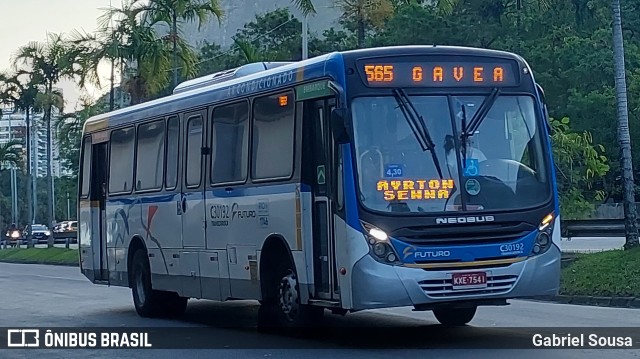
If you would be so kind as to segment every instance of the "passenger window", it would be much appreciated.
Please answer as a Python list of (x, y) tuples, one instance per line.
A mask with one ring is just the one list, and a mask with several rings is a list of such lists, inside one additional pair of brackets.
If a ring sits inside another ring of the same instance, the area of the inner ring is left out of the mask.
[(196, 187), (200, 185), (201, 177), (202, 158), (201, 154), (203, 131), (203, 122), (201, 116), (194, 116), (189, 118), (187, 128), (187, 146), (186, 169), (186, 185), (189, 187)]
[(135, 130), (132, 126), (128, 128), (115, 130), (111, 134), (110, 146), (109, 185), (109, 193), (129, 193), (132, 189), (133, 177)]
[(160, 120), (145, 124), (139, 126), (137, 134), (136, 186), (136, 190), (162, 189), (164, 162), (164, 153), (165, 124), (164, 120)]
[(92, 147), (92, 141), (90, 135), (84, 138), (82, 154), (83, 157), (82, 162), (82, 179), (81, 196), (86, 198), (89, 194), (90, 189), (91, 169)]
[(287, 92), (258, 98), (254, 101), (253, 114), (252, 178), (259, 179), (290, 177), (293, 171), (294, 151), (294, 123), (295, 107), (293, 92)]
[(179, 149), (179, 144), (180, 132), (179, 125), (180, 125), (178, 117), (170, 117), (167, 123), (167, 147), (166, 174), (165, 185), (166, 189), (175, 189), (177, 185)]
[(215, 109), (213, 114), (212, 129), (211, 181), (213, 184), (231, 182), (242, 181), (246, 178), (248, 157), (248, 139), (249, 135), (248, 120), (248, 104), (246, 101), (221, 107)]

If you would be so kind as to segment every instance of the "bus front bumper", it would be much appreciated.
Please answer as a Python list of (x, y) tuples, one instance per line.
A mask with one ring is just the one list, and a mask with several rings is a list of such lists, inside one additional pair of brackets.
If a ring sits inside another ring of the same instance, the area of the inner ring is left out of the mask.
[[(352, 274), (352, 309), (359, 310), (389, 307), (410, 306), (421, 306), (438, 303), (474, 300), (509, 299), (523, 297), (556, 295), (559, 288), (561, 253), (557, 245), (552, 245), (550, 249), (543, 254), (503, 267), (475, 269), (467, 268), (456, 270), (426, 270), (419, 268), (386, 265), (376, 261), (369, 255), (364, 256), (354, 266)], [(479, 289), (453, 290), (451, 283), (452, 273), (486, 271), (488, 287)]]

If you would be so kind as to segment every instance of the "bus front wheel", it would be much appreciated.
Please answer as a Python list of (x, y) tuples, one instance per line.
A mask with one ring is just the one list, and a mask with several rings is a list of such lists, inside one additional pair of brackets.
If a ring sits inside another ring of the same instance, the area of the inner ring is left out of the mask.
[(153, 290), (151, 282), (151, 276), (149, 263), (147, 257), (146, 251), (142, 250), (137, 250), (134, 254), (132, 264), (132, 281), (131, 286), (134, 304), (137, 314), (143, 317), (170, 317), (182, 315), (186, 309), (188, 298), (182, 297), (174, 292), (169, 292)]
[(434, 309), (433, 313), (436, 318), (441, 324), (449, 326), (460, 326), (468, 324), (472, 320), (476, 313), (477, 307), (471, 307), (467, 308), (450, 308)]
[(291, 265), (280, 265), (272, 282), (268, 287), (270, 293), (265, 293), (267, 295), (260, 308), (258, 315), (259, 326), (263, 329), (275, 327), (286, 328), (294, 328), (309, 327), (318, 324), (322, 319), (324, 312), (323, 308), (301, 304), (300, 297), (300, 287), (297, 281), (297, 277)]

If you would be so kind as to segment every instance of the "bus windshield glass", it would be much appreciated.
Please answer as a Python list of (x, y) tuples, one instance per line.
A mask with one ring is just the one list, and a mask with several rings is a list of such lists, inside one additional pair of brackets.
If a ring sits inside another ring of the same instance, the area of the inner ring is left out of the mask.
[[(551, 180), (547, 165), (547, 149), (540, 121), (536, 115), (534, 98), (530, 96), (500, 95), (485, 102), (488, 96), (407, 96), (405, 101), (399, 101), (397, 96), (357, 97), (352, 104), (352, 111), (358, 172), (360, 201), (365, 207), (373, 211), (427, 213), (519, 209), (541, 204), (549, 199), (551, 194)], [(487, 110), (475, 120), (474, 132), (461, 137), (462, 128), (471, 129), (469, 125), (484, 101)], [(425, 148), (420, 129), (427, 134), (434, 148)], [(407, 113), (412, 108), (414, 113)]]

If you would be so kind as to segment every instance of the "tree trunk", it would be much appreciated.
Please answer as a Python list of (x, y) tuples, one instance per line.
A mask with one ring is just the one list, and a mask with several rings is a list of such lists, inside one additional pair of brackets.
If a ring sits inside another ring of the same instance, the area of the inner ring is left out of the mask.
[(357, 23), (357, 46), (358, 48), (362, 48), (364, 47), (365, 35), (365, 24), (361, 14), (358, 18)]
[[(47, 214), (48, 222), (47, 227), (51, 230), (54, 223), (53, 194), (52, 158), (52, 141), (51, 132), (52, 110), (53, 105), (49, 104), (45, 115), (46, 119), (47, 135), (46, 133), (47, 143), (47, 195), (48, 199), (47, 204)], [(48, 247), (53, 247), (53, 236), (51, 235), (48, 239)], [(52, 84), (49, 84), (49, 92), (50, 96), (53, 93)]]
[(623, 35), (621, 24), (621, 13), (619, 0), (612, 0), (613, 18), (613, 40), (614, 56), (615, 84), (617, 104), (618, 130), (618, 139), (620, 147), (620, 158), (622, 170), (624, 191), (623, 196), (623, 204), (625, 216), (626, 240), (625, 249), (638, 246), (638, 234), (637, 217), (635, 204), (634, 181), (629, 126), (627, 103), (627, 94), (624, 55)]
[[(27, 225), (31, 228), (33, 220), (33, 216), (32, 185), (32, 175), (31, 146), (31, 135), (30, 116), (30, 112), (28, 107), (25, 112), (26, 118), (25, 120), (26, 124), (26, 154), (27, 160), (26, 166), (27, 188)], [(28, 249), (29, 248), (33, 247), (32, 238), (30, 231), (26, 235), (27, 245)]]
[(172, 31), (173, 53), (173, 87), (175, 88), (178, 83), (178, 65), (177, 42), (177, 16), (174, 11), (172, 21)]

